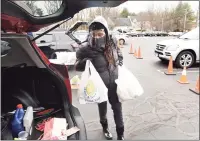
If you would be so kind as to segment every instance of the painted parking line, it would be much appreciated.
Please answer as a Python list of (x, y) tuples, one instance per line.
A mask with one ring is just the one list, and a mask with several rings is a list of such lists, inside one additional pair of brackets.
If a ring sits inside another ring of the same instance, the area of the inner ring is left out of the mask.
[(164, 72), (160, 70), (157, 70), (158, 72), (164, 74)]
[[(186, 70), (199, 70), (199, 68), (189, 68)], [(176, 70), (182, 70), (184, 69), (178, 68), (173, 69)]]
[[(199, 71), (185, 71), (188, 73), (199, 73)], [(180, 72), (175, 72), (178, 73), (182, 73), (182, 71)]]
[[(199, 70), (188, 70), (185, 72), (190, 73), (199, 73)], [(164, 74), (164, 72), (167, 72), (167, 70), (157, 70), (158, 72)], [(178, 73), (179, 74), (180, 73), (181, 75), (182, 71), (180, 71), (174, 70), (174, 73)]]

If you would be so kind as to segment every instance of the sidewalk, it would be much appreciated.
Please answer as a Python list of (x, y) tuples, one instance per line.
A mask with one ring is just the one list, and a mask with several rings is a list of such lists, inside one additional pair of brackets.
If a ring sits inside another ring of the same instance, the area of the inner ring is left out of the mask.
[[(136, 100), (125, 102), (123, 106), (125, 129), (125, 135), (126, 139), (134, 140), (138, 139), (159, 140), (178, 140), (182, 139), (187, 140), (198, 140), (199, 138), (199, 96), (190, 94), (190, 97), (187, 96), (187, 94), (178, 95), (174, 94), (172, 95), (161, 93), (151, 97), (147, 97), (143, 100)], [(102, 134), (102, 130), (98, 120), (86, 121), (86, 126), (88, 135), (88, 139), (104, 139)], [(109, 110), (109, 122), (111, 130), (115, 139), (116, 139), (115, 125), (112, 116), (112, 110)]]

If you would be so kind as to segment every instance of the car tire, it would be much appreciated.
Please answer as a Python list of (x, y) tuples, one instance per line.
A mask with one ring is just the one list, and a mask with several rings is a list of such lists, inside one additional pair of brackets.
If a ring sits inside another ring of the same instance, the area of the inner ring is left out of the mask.
[(187, 62), (186, 66), (187, 68), (191, 67), (194, 63), (195, 62), (195, 58), (193, 53), (189, 51), (184, 51), (180, 53), (179, 54), (176, 59), (175, 63), (177, 67), (182, 68), (184, 68), (184, 63), (185, 65), (184, 58), (188, 58), (186, 64)]
[(125, 40), (123, 39), (119, 39), (119, 43), (120, 45), (124, 45), (125, 44)]

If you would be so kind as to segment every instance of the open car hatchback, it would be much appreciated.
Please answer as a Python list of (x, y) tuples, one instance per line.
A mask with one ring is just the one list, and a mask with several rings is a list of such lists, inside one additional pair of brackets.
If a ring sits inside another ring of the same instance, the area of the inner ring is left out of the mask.
[[(2, 107), (1, 114), (1, 140), (12, 140), (12, 131), (10, 127), (13, 115), (12, 111), (16, 109), (16, 104), (22, 104), (25, 110), (28, 106), (32, 106), (35, 111), (39, 108), (43, 107), (45, 109), (54, 109), (48, 114), (43, 113), (42, 117), (34, 113), (34, 118), (32, 126), (32, 134), (28, 136), (28, 140), (37, 140), (42, 133), (35, 128), (37, 122), (45, 118), (50, 117), (65, 118), (68, 126), (65, 128), (78, 127), (80, 131), (68, 137), (69, 140), (83, 140), (87, 139), (85, 125), (78, 109), (72, 105), (72, 95), (67, 66), (63, 65), (55, 64), (50, 63), (48, 59), (40, 49), (38, 48), (33, 39), (28, 36), (27, 32), (35, 32), (42, 28), (51, 24), (71, 18), (82, 9), (92, 7), (114, 7), (126, 1), (107, 1), (103, 0), (97, 1), (83, 0), (85, 1), (75, 0), (66, 0), (60, 1), (60, 7), (52, 13), (48, 15), (33, 12), (23, 1), (5, 0), (1, 0), (2, 5), (1, 18), (1, 71), (2, 69), (1, 78), (1, 89), (2, 87), (1, 98)], [(38, 5), (42, 5), (44, 1), (36, 1), (42, 3)]]

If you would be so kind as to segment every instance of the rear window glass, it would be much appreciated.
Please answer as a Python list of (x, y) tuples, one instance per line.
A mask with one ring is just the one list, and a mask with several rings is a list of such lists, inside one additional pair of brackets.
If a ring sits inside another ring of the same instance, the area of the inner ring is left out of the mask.
[[(53, 39), (53, 34), (48, 34), (44, 35), (38, 39), (37, 38), (36, 43), (50, 43), (55, 41), (54, 37)], [(35, 36), (41, 35), (39, 34), (35, 34)]]
[(43, 16), (47, 16), (55, 13), (60, 9), (62, 2), (62, 0), (54, 0), (49, 1), (47, 0), (43, 1), (31, 0), (24, 1), (18, 0), (14, 0), (16, 1), (12, 1), (22, 8), (32, 15), (35, 16), (39, 16), (37, 17)]
[(88, 36), (89, 32), (88, 34), (88, 31), (80, 30), (73, 33), (75, 34), (72, 34), (82, 42), (86, 40)]

